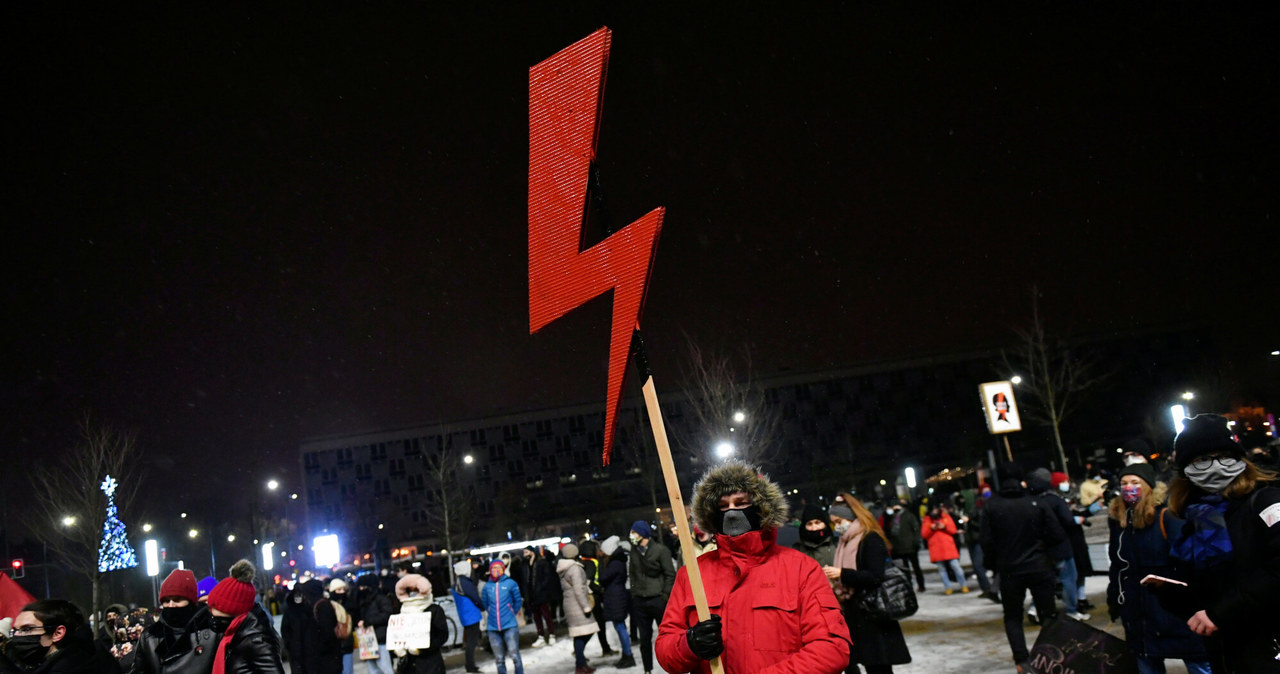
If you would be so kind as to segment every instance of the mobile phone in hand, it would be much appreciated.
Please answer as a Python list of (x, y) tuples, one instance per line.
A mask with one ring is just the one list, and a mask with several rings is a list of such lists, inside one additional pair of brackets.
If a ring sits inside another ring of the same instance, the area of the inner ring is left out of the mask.
[(1160, 587), (1167, 584), (1184, 587), (1188, 587), (1187, 583), (1180, 581), (1152, 574), (1149, 574), (1140, 580), (1141, 585), (1152, 587)]

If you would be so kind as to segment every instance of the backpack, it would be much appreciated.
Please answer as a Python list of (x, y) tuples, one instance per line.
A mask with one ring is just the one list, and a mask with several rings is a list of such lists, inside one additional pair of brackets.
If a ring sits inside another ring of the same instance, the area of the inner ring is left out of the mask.
[[(334, 628), (335, 636), (340, 642), (350, 638), (353, 631), (353, 620), (341, 603), (331, 600), (327, 600), (334, 610), (337, 623)], [(318, 619), (318, 607), (320, 603), (319, 600), (313, 607), (313, 614)]]

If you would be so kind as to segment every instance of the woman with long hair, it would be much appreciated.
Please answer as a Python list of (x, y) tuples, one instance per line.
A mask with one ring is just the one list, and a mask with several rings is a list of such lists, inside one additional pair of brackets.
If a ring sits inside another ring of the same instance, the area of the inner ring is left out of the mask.
[(1161, 602), (1173, 612), (1187, 618), (1187, 627), (1204, 638), (1214, 673), (1280, 672), (1280, 555), (1280, 493), (1275, 474), (1260, 469), (1246, 459), (1224, 416), (1203, 414), (1187, 420), (1173, 447), (1178, 473), (1169, 487), (1171, 513), (1187, 521), (1178, 538), (1171, 537), (1178, 578), (1189, 583), (1185, 589), (1165, 582), (1160, 589)]
[(848, 493), (842, 491), (827, 512), (834, 531), (839, 538), (833, 565), (822, 567), (828, 578), (833, 581), (833, 588), (843, 610), (853, 645), (847, 674), (858, 674), (860, 663), (868, 674), (892, 674), (892, 665), (910, 663), (911, 659), (900, 625), (897, 621), (872, 617), (857, 607), (855, 600), (859, 592), (877, 587), (884, 580), (886, 565), (890, 563), (887, 539), (875, 516), (859, 501)]
[(1189, 674), (1211, 674), (1208, 656), (1201, 638), (1192, 632), (1185, 622), (1162, 608), (1156, 595), (1139, 582), (1148, 575), (1170, 577), (1174, 561), (1170, 556), (1169, 532), (1180, 532), (1182, 520), (1171, 514), (1162, 502), (1167, 487), (1157, 482), (1154, 469), (1147, 463), (1135, 463), (1123, 468), (1119, 478), (1121, 495), (1110, 503), (1110, 564), (1107, 603), (1112, 620), (1121, 619), (1127, 643), (1137, 660), (1140, 674), (1164, 674), (1164, 660), (1170, 658), (1183, 659)]

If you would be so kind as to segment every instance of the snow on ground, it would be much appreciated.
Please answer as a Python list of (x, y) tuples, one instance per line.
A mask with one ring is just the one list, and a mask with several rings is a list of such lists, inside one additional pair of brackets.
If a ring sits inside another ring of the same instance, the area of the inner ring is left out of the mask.
[[(1014, 668), (1004, 631), (1001, 606), (981, 597), (975, 577), (969, 577), (970, 593), (945, 596), (935, 567), (927, 562), (927, 553), (922, 551), (921, 559), (926, 575), (926, 592), (918, 595), (920, 610), (914, 617), (901, 622), (913, 662), (893, 668), (897, 674), (953, 674), (1013, 672)], [(530, 647), (537, 632), (531, 624), (522, 629), (521, 650), (525, 671), (529, 674), (567, 674), (574, 670), (572, 639), (560, 636), (554, 645), (535, 649)], [(1090, 601), (1096, 605), (1089, 624), (1123, 638), (1123, 631), (1118, 623), (1109, 623), (1105, 607), (1106, 576), (1090, 577), (1086, 584)], [(589, 664), (604, 674), (617, 671), (639, 674), (643, 672), (639, 647), (632, 644), (637, 667), (619, 671), (613, 667), (620, 655), (601, 656), (599, 641), (594, 636), (586, 649)], [(1095, 526), (1090, 528), (1088, 537), (1096, 570), (1104, 574), (1106, 567), (1106, 524), (1104, 519), (1095, 517)], [(478, 649), (477, 660), (482, 671), (491, 674), (496, 670), (492, 655)], [(451, 672), (463, 670), (463, 656), (459, 648), (448, 654), (446, 660)], [(1168, 674), (1186, 674), (1181, 661), (1168, 661)], [(1039, 627), (1025, 624), (1028, 645), (1034, 644)], [(611, 647), (618, 649), (617, 634), (611, 630), (608, 634)], [(967, 550), (961, 561), (971, 574)], [(514, 674), (514, 669), (508, 659), (507, 672)], [(655, 662), (654, 673), (665, 671)]]

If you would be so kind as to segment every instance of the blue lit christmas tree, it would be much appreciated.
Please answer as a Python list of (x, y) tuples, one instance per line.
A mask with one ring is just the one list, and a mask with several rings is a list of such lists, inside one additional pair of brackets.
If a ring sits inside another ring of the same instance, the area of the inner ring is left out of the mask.
[(124, 523), (119, 519), (114, 499), (114, 493), (118, 484), (109, 474), (100, 487), (108, 496), (107, 516), (103, 526), (103, 535), (99, 549), (99, 572), (106, 572), (121, 569), (136, 567), (138, 563), (135, 551), (129, 544)]

